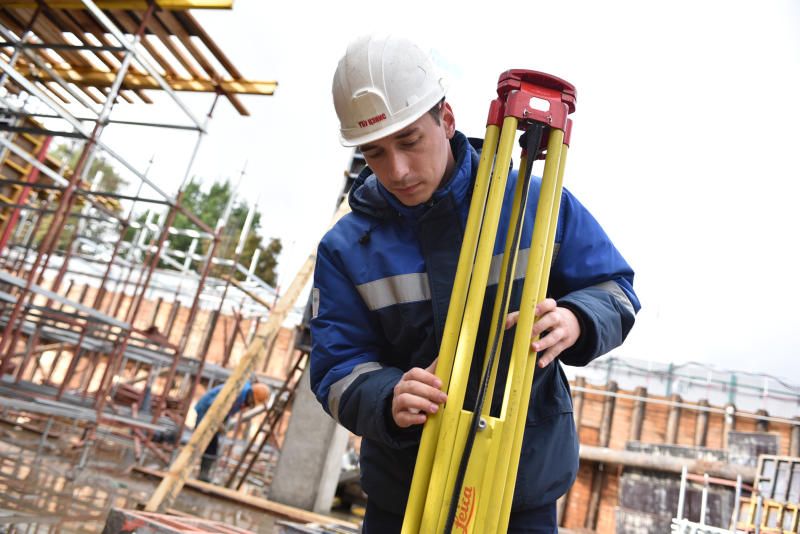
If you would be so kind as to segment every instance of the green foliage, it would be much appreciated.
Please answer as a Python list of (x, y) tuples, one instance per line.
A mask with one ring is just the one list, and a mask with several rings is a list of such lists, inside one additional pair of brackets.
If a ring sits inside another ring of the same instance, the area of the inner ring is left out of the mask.
[[(60, 230), (55, 246), (55, 250), (61, 253), (66, 252), (67, 247), (76, 231), (79, 231), (81, 237), (85, 237), (99, 241), (104, 239), (104, 231), (96, 221), (85, 220), (81, 223), (77, 216), (82, 210), (82, 202), (78, 201), (72, 207), (70, 213), (72, 214)], [(111, 163), (100, 155), (92, 163), (86, 178), (90, 183), (98, 172), (102, 172), (102, 177), (95, 190), (104, 192), (117, 193), (129, 183), (119, 175)], [(73, 171), (80, 156), (81, 150), (73, 150), (68, 144), (60, 144), (50, 151), (50, 155), (66, 163), (67, 176)], [(33, 241), (35, 246), (41, 246), (45, 236), (50, 230), (54, 218), (54, 214), (44, 214)], [(58, 202), (49, 202), (48, 209), (58, 209)], [(107, 204), (107, 209), (112, 209), (113, 204)]]
[[(199, 183), (193, 180), (184, 187), (182, 205), (214, 231), (222, 218), (232, 194), (232, 184), (228, 181), (218, 181), (213, 183), (208, 191), (203, 191)], [(262, 250), (254, 273), (269, 284), (274, 286), (277, 279), (276, 271), (278, 256), (282, 248), (280, 240), (272, 237), (265, 246), (263, 238), (259, 233), (261, 216), (259, 212), (255, 212), (246, 241), (238, 262), (248, 268), (257, 248)], [(234, 259), (236, 249), (249, 209), (247, 201), (234, 201), (227, 224), (222, 229), (220, 240), (215, 256), (228, 259)], [(192, 238), (184, 235), (170, 235), (170, 249), (188, 252), (191, 246)], [(175, 228), (200, 230), (180, 211), (176, 216), (173, 224)], [(233, 274), (231, 266), (218, 266), (212, 268), (211, 275), (221, 277)], [(211, 244), (210, 239), (203, 239), (195, 250), (195, 254), (206, 254)], [(136, 231), (130, 230), (123, 238), (130, 242)], [(141, 223), (147, 216), (146, 212), (137, 216), (136, 220)], [(236, 278), (242, 280), (244, 276), (236, 272)], [(193, 265), (198, 268), (197, 262)]]
[[(111, 163), (102, 156), (97, 156), (90, 165), (89, 171), (86, 175), (87, 181), (92, 182), (99, 171), (103, 173), (102, 177), (96, 188), (97, 191), (118, 193), (130, 183), (119, 175)], [(67, 162), (68, 168), (74, 169), (80, 156), (81, 150), (72, 150), (67, 144), (59, 144), (56, 148), (51, 151), (51, 155), (62, 160)]]

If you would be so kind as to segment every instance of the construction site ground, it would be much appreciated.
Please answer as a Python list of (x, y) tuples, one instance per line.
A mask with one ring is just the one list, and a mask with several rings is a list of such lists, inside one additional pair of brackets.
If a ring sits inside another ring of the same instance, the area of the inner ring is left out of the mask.
[[(84, 468), (79, 468), (83, 451), (73, 435), (55, 436), (43, 443), (41, 434), (5, 423), (0, 423), (0, 532), (78, 532), (85, 533), (102, 532), (107, 514), (112, 507), (135, 509), (151, 495), (160, 480), (133, 472), (134, 463), (132, 450), (128, 447), (102, 440), (97, 441), (87, 456)], [(214, 520), (256, 532), (273, 532), (276, 519), (273, 515), (237, 503), (208, 496), (186, 487), (172, 506), (174, 511)]]

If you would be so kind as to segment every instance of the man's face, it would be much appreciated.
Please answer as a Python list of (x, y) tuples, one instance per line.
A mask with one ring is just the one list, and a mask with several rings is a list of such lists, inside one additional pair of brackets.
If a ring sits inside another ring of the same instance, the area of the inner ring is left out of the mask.
[(386, 137), (359, 147), (369, 166), (376, 175), (379, 182), (403, 204), (407, 206), (416, 206), (429, 200), (440, 185), (445, 177), (449, 178), (453, 171), (455, 164), (449, 141), (454, 136), (455, 128), (453, 112), (448, 104), (444, 103), (441, 110), (439, 124), (430, 113), (426, 113), (416, 121), (398, 132)]

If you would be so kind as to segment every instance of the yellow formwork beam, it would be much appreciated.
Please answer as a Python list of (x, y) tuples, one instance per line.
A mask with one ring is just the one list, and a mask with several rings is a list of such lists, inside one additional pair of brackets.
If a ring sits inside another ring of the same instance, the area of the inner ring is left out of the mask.
[[(156, 0), (155, 2), (158, 7), (169, 10), (205, 9), (232, 9), (234, 0)], [(147, 9), (149, 2), (145, 0), (96, 0), (95, 4), (102, 9), (114, 9), (137, 10), (143, 11)], [(82, 9), (86, 6), (79, 0), (44, 0), (45, 4), (52, 8), (59, 9)], [(0, 7), (9, 8), (27, 8), (34, 9), (40, 3), (36, 0), (0, 0)]]
[[(235, 94), (272, 95), (278, 85), (277, 81), (222, 80), (196, 79), (181, 78), (165, 75), (164, 79), (174, 91), (197, 92), (215, 92), (219, 89), (226, 93)], [(113, 84), (117, 73), (83, 69), (55, 68), (51, 69), (66, 81), (82, 87), (109, 87)], [(162, 88), (154, 77), (144, 74), (133, 73), (129, 71), (126, 75), (122, 85), (122, 89), (137, 90), (161, 90)], [(18, 67), (20, 72), (28, 78), (45, 82), (54, 81), (44, 71), (34, 70), (28, 65)]]

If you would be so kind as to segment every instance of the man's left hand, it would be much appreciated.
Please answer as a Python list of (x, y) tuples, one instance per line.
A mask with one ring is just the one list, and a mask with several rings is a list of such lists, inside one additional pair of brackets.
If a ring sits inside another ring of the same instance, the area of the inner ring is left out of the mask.
[[(538, 366), (542, 368), (548, 365), (562, 352), (575, 344), (580, 335), (580, 324), (573, 312), (566, 308), (558, 307), (555, 299), (549, 298), (536, 305), (535, 312), (537, 318), (532, 329), (532, 338), (531, 349), (539, 353)], [(505, 326), (507, 330), (517, 323), (519, 312), (512, 312), (507, 316)], [(536, 338), (544, 333), (543, 337), (537, 340)]]

